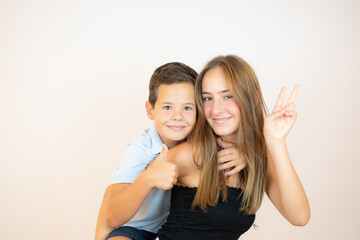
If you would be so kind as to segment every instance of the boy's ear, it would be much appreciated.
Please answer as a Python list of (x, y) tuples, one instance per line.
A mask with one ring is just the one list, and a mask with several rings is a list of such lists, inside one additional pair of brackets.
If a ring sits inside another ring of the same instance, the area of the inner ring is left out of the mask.
[(151, 121), (152, 120), (154, 119), (153, 113), (152, 115), (153, 108), (150, 102), (148, 101), (147, 100), (145, 105), (146, 109), (147, 115)]

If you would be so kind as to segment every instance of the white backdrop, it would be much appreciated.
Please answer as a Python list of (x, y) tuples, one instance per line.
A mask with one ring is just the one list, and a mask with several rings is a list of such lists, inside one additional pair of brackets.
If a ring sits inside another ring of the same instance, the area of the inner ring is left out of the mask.
[(301, 84), (297, 101), (298, 119), (288, 139), (290, 154), (308, 195), (313, 215), (306, 227), (294, 227), (285, 221), (266, 198), (257, 215), (256, 223), (260, 227), (248, 231), (241, 239), (359, 239), (360, 235), (360, 198), (359, 151), (360, 83), (360, 1), (341, 0), (289, 1), (285, 0), (265, 1), (115, 1), (66, 0), (58, 1), (36, 0), (0, 0), (0, 239), (93, 239), (97, 215), (104, 190), (110, 182), (110, 173), (120, 162), (127, 143), (152, 124), (146, 117), (144, 105), (147, 98), (149, 78), (156, 67), (170, 61), (181, 61), (199, 71), (208, 60), (220, 54), (236, 54), (248, 61), (257, 72), (268, 107), (271, 110), (282, 85), (292, 88), (295, 83)]

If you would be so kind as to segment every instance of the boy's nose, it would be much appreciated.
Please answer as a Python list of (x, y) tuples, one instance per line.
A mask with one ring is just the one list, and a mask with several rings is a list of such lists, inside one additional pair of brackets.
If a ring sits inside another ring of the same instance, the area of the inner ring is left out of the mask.
[(181, 112), (176, 110), (175, 109), (173, 116), (173, 120), (182, 120)]

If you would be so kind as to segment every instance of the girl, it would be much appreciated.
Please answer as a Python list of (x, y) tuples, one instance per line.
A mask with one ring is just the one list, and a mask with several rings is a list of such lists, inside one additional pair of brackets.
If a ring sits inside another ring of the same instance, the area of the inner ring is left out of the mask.
[[(217, 57), (209, 62), (198, 76), (195, 87), (196, 102), (198, 109), (198, 117), (193, 136), (191, 140), (175, 147), (167, 153), (166, 147), (158, 158), (162, 157), (176, 164), (179, 169), (177, 183), (172, 190), (170, 213), (166, 222), (158, 232), (159, 239), (238, 239), (241, 234), (248, 230), (253, 223), (256, 212), (260, 206), (265, 191), (273, 204), (286, 219), (293, 225), (305, 225), (310, 217), (310, 209), (306, 195), (289, 157), (286, 145), (286, 137), (296, 120), (295, 101), (299, 86), (295, 86), (284, 106), (285, 88), (282, 89), (271, 114), (265, 117), (266, 110), (258, 80), (253, 70), (247, 62), (235, 55)], [(241, 171), (228, 177), (225, 173), (219, 170), (228, 168), (230, 163), (226, 159), (226, 151), (219, 152), (220, 147), (234, 147), (243, 155), (244, 167)], [(222, 165), (217, 164), (221, 157)]]

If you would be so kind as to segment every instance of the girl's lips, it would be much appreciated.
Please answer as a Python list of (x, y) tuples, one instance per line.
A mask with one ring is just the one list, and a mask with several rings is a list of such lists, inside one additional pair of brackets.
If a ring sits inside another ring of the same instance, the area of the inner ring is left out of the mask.
[(213, 122), (216, 124), (221, 124), (219, 125), (224, 124), (230, 121), (231, 117), (225, 117), (221, 118), (213, 118)]

